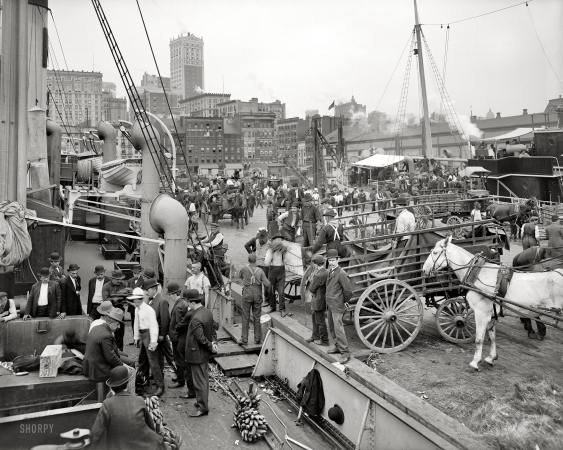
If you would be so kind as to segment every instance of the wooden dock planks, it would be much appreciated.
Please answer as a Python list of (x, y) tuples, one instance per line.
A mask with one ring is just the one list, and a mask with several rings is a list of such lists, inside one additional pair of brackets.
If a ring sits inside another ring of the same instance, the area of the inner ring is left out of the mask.
[(223, 327), (226, 332), (236, 343), (240, 345), (244, 348), (246, 352), (251, 353), (259, 353), (262, 347), (262, 344), (254, 344), (254, 333), (252, 327), (250, 328), (249, 333), (248, 340), (248, 344), (244, 345), (243, 346), (241, 337), (242, 335), (242, 324), (234, 324), (232, 325), (228, 325)]
[(234, 376), (249, 375), (252, 373), (258, 358), (256, 354), (246, 354), (236, 355), (217, 357), (216, 356), (215, 361), (219, 366), (226, 376)]

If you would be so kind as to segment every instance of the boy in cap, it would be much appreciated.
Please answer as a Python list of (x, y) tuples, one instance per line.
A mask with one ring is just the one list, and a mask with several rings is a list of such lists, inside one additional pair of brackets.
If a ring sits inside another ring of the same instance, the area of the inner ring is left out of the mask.
[(105, 269), (102, 265), (97, 265), (94, 272), (95, 276), (88, 281), (88, 287), (87, 314), (95, 320), (99, 319), (99, 313), (97, 309), (103, 301), (103, 288), (106, 283), (110, 282), (110, 278), (105, 275)]
[(64, 273), (62, 268), (60, 264), (62, 258), (57, 252), (53, 252), (50, 256), (49, 260), (50, 264), (49, 268), (50, 276), (50, 281), (61, 282), (64, 277)]
[(311, 303), (312, 333), (311, 338), (307, 339), (307, 342), (313, 342), (317, 345), (325, 346), (329, 346), (329, 341), (326, 320), (326, 284), (328, 277), (328, 272), (325, 266), (325, 260), (323, 256), (317, 254), (312, 257), (312, 263), (315, 264), (316, 271), (310, 284), (307, 289), (313, 294)]
[(299, 205), (296, 201), (291, 204), (290, 210), (280, 215), (277, 220), (281, 235), (283, 235), (285, 239), (291, 242), (295, 242), (296, 232), (302, 219), (301, 215), (298, 211)]
[(261, 330), (260, 317), (262, 298), (262, 293), (263, 285), (267, 290), (270, 286), (270, 283), (262, 270), (256, 266), (256, 255), (251, 253), (248, 257), (249, 264), (241, 268), (240, 275), (243, 281), (242, 300), (241, 306), (242, 308), (242, 331), (241, 340), (245, 346), (248, 342), (250, 312), (252, 311), (254, 326), (254, 338), (255, 344), (261, 344)]
[(70, 264), (68, 270), (69, 275), (60, 282), (61, 294), (61, 313), (59, 318), (63, 318), (67, 315), (84, 315), (82, 308), (80, 295), (81, 289), (81, 279), (78, 274), (79, 266), (76, 264)]

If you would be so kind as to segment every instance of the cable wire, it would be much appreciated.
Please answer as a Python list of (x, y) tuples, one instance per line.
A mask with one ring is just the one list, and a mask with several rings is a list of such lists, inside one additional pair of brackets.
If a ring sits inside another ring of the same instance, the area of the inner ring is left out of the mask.
[(532, 18), (528, 5), (527, 1), (526, 4), (526, 9), (528, 13), (531, 23), (537, 38), (540, 45), (548, 63), (557, 79), (562, 86), (563, 86), (563, 82), (562, 81), (559, 77), (553, 66), (541, 41), (538, 33)]
[(442, 26), (446, 23), (450, 25), (463, 22), (492, 14), (505, 10), (509, 9), (525, 4), (527, 6), (529, 2), (534, 1), (532, 0), (528, 0), (523, 2), (522, 2), (503, 8), (486, 13), (451, 22), (434, 23), (424, 24), (420, 24), (422, 27), (422, 25), (427, 26)]

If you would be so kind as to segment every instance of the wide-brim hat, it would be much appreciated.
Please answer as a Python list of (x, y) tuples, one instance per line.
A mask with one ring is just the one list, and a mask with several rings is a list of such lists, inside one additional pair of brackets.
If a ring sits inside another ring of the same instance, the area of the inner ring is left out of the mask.
[(323, 216), (330, 217), (336, 217), (337, 214), (335, 210), (331, 209), (327, 209), (323, 214)]
[(148, 279), (155, 278), (156, 276), (156, 275), (155, 271), (151, 268), (145, 268), (143, 271), (143, 277), (147, 278)]
[(127, 297), (128, 300), (143, 299), (146, 295), (143, 289), (138, 287), (136, 288), (134, 288), (131, 295)]
[(94, 274), (98, 274), (103, 273), (105, 272), (105, 268), (103, 266), (99, 265), (95, 267)]
[(409, 203), (408, 199), (405, 197), (398, 197), (392, 201), (398, 206), (407, 206)]
[(336, 404), (328, 410), (328, 415), (329, 419), (340, 425), (344, 422), (344, 413), (342, 409), (339, 405)]
[(149, 288), (157, 287), (159, 284), (157, 280), (153, 278), (149, 279), (147, 279), (144, 284), (143, 288), (146, 290), (151, 289)]
[(73, 271), (79, 270), (81, 268), (76, 264), (70, 264), (67, 270), (68, 272)]
[(50, 261), (60, 261), (62, 259), (58, 252), (54, 252), (50, 255), (49, 260)]
[(111, 278), (114, 279), (121, 280), (125, 278), (125, 275), (123, 274), (121, 270), (113, 270), (112, 273)]
[(286, 237), (280, 234), (277, 234), (273, 236), (272, 237), (271, 239), (273, 240), (277, 238), (280, 238), (286, 240)]
[(330, 198), (326, 197), (327, 198), (323, 198), (321, 201), (321, 205), (323, 203), (329, 203), (331, 202)]
[(263, 237), (267, 237), (269, 233), (268, 232), (267, 230), (259, 230), (257, 236), (263, 238)]
[(135, 273), (141, 272), (143, 270), (141, 265), (139, 264), (134, 264), (136, 265), (132, 266), (131, 271)]
[(129, 382), (134, 375), (135, 377), (136, 371), (134, 370), (129, 370), (129, 368), (124, 365), (118, 366), (112, 369), (110, 373), (110, 378), (105, 383), (110, 387), (115, 387), (123, 385)]
[(210, 227), (214, 228), (218, 228), (220, 227), (218, 223), (210, 223)]
[(99, 314), (103, 315), (106, 315), (112, 310), (113, 306), (111, 301), (107, 300), (102, 302), (101, 303), (96, 309)]
[(124, 312), (120, 308), (116, 308), (114, 307), (107, 313), (107, 317), (108, 317), (120, 323), (124, 323)]
[(39, 276), (50, 276), (49, 268), (44, 267), (40, 269), (38, 273)]

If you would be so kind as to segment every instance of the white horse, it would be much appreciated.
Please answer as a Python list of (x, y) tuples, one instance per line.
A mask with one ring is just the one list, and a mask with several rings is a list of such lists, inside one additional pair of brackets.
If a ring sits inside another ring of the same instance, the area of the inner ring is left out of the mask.
[[(507, 289), (506, 298), (510, 301), (526, 307), (539, 305), (543, 306), (563, 308), (563, 270), (557, 269), (552, 271), (537, 273), (515, 272)], [(479, 370), (478, 366), (481, 361), (485, 333), (488, 329), (491, 344), (490, 355), (484, 359), (488, 364), (493, 365), (495, 360), (498, 359), (496, 348), (495, 321), (491, 322), (493, 311), (493, 302), (479, 293), (469, 290), (466, 297), (469, 305), (475, 312), (476, 332), (475, 340), (476, 346), (476, 352), (470, 366), (475, 369)], [(460, 281), (464, 279), (471, 266), (474, 255), (462, 248), (451, 243), (451, 236), (437, 243), (425, 262), (423, 268), (423, 275), (427, 276), (436, 271), (449, 267), (455, 274)], [(498, 271), (502, 266), (492, 263), (485, 263), (474, 283), (474, 287), (486, 294), (493, 294), (496, 285)], [(525, 314), (530, 312), (524, 309), (515, 308)]]

